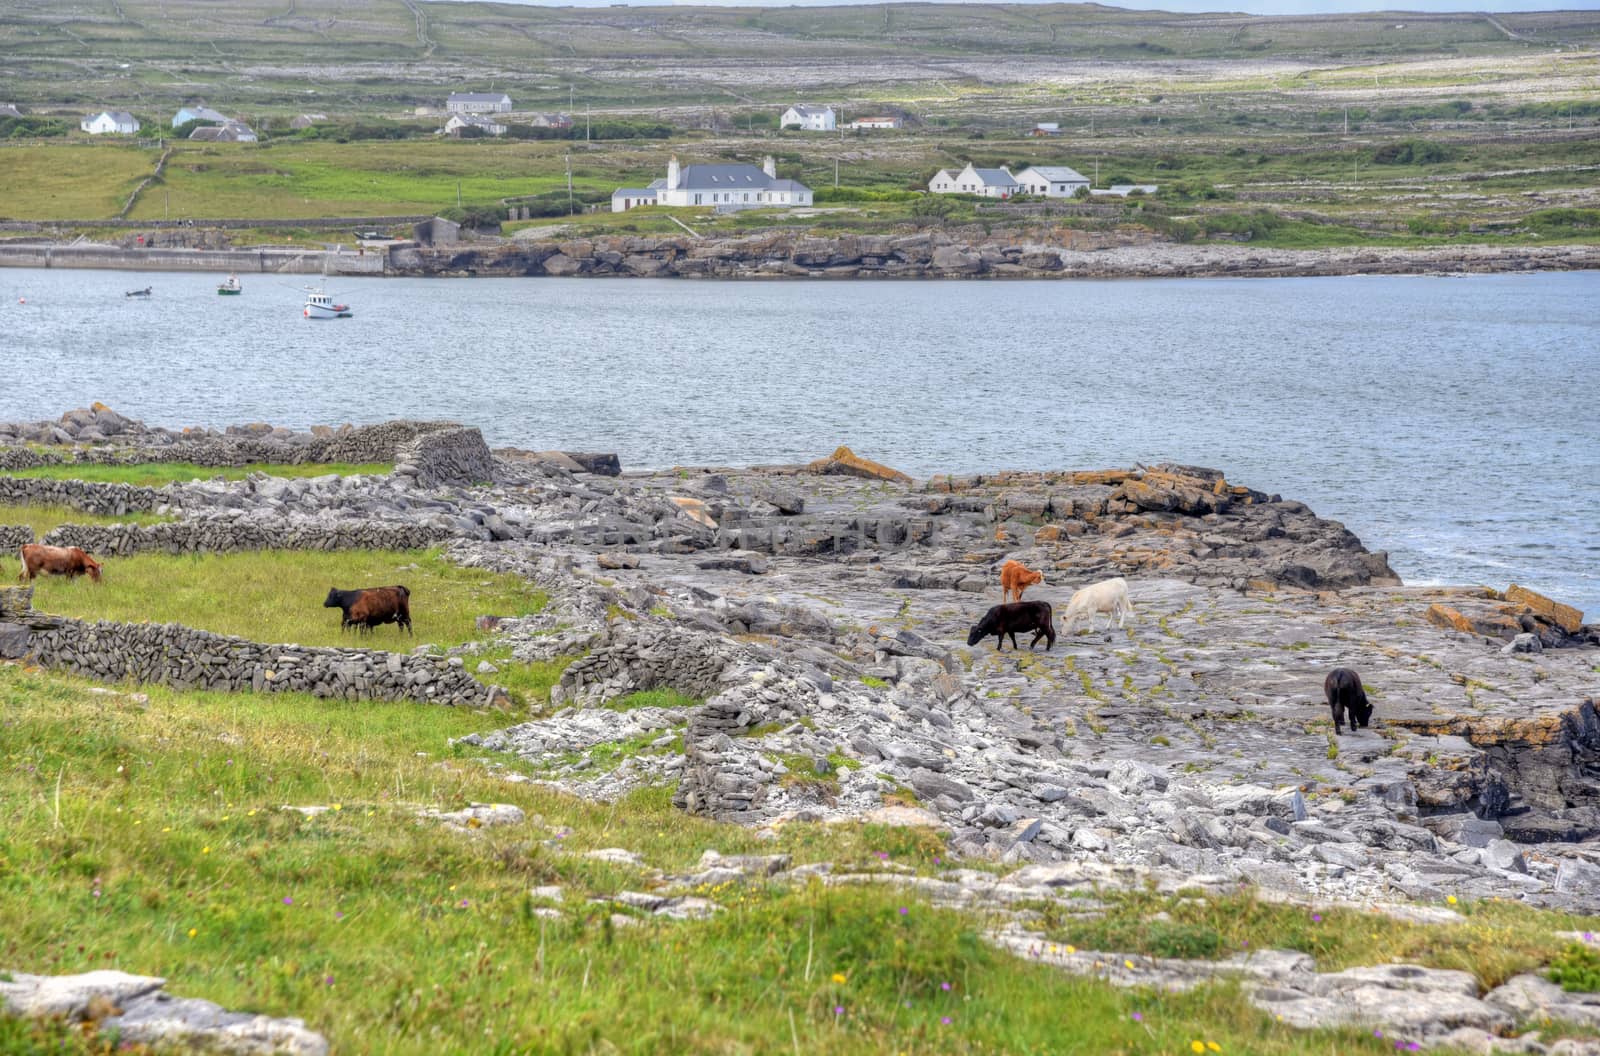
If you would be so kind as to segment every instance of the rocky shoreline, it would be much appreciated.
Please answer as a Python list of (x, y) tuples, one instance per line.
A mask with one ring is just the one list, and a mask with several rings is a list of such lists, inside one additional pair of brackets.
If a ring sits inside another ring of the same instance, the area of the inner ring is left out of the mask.
[(229, 270), (242, 273), (328, 273), (399, 277), (543, 277), (682, 278), (743, 280), (860, 279), (993, 279), (1268, 278), (1361, 275), (1442, 275), (1600, 269), (1600, 245), (1460, 245), (1425, 247), (1260, 248), (1244, 243), (1189, 244), (1155, 241), (1145, 231), (1085, 232), (1066, 230), (991, 236), (979, 229), (893, 234), (826, 237), (768, 232), (737, 238), (623, 235), (544, 241), (481, 239), (445, 247), (400, 243), (359, 256), (351, 252), (230, 250), (128, 249), (113, 245), (63, 244), (39, 240), (0, 242), (0, 267), (85, 268), (124, 270)]
[[(482, 614), (491, 639), (450, 651), (458, 672), (489, 647), (527, 663), (572, 656), (547, 705), (512, 720), (493, 712), (456, 748), (513, 781), (539, 780), (574, 795), (610, 802), (640, 787), (670, 785), (680, 809), (769, 833), (798, 820), (926, 826), (941, 833), (955, 860), (1006, 866), (1008, 876), (961, 868), (943, 878), (826, 876), (828, 882), (902, 883), (944, 903), (1000, 907), (1103, 885), (1238, 891), (1310, 905), (1354, 905), (1448, 923), (1463, 919), (1444, 903), (1495, 898), (1582, 913), (1600, 913), (1600, 628), (1549, 599), (1508, 587), (1408, 587), (1352, 533), (1297, 502), (1233, 483), (1218, 471), (1184, 465), (940, 477), (918, 482), (843, 449), (807, 465), (630, 472), (602, 456), (486, 449), (475, 431), (446, 423), (392, 423), (376, 436), (413, 438), (417, 474), (197, 483), (158, 488), (154, 507), (187, 522), (275, 525), (427, 524), (459, 565), (520, 574), (550, 595), (550, 607), (532, 618)], [(1131, 985), (1189, 985), (1218, 973), (1260, 979), (1261, 998), (1300, 1026), (1355, 1022), (1330, 994), (1369, 992), (1371, 1017), (1442, 1045), (1460, 1029), (1497, 1032), (1557, 1000), (1537, 976), (1483, 999), (1450, 973), (1427, 974), (1427, 996), (1398, 976), (1316, 975), (1303, 960), (1239, 965), (1128, 959)], [(1064, 605), (1074, 588), (1115, 574), (1128, 578), (1134, 613), (1127, 625), (1064, 635), (1050, 651), (966, 646), (966, 629), (1000, 597), (996, 568), (1009, 557), (1045, 572), (1028, 597)], [(1338, 665), (1359, 669), (1376, 708), (1372, 728), (1335, 737), (1322, 696), (1322, 677)], [(1056, 953), (1022, 916), (992, 933), (992, 943), (1069, 971), (1102, 974), (1103, 964)], [(161, 445), (152, 430), (124, 418), (120, 443), (93, 444), (96, 460)], [(685, 695), (682, 706), (609, 707), (627, 694), (662, 687)], [(251, 443), (308, 444), (260, 426)], [(74, 421), (78, 445), (102, 412)], [(88, 505), (96, 485), (58, 500)]]

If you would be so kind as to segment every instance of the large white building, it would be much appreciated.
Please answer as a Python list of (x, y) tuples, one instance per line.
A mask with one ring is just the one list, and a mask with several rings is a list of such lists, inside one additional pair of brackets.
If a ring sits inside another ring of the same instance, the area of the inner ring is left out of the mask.
[(1062, 198), (1074, 196), (1080, 188), (1088, 188), (1090, 181), (1074, 169), (1064, 166), (1031, 166), (1015, 177), (1019, 193), (1043, 197)]
[(454, 113), (481, 113), (508, 112), (512, 110), (512, 101), (508, 94), (500, 93), (453, 93), (447, 98), (446, 111)]
[(837, 128), (835, 111), (829, 106), (816, 106), (805, 104), (796, 104), (786, 110), (780, 118), (780, 129), (794, 127), (806, 131), (831, 131)]
[(133, 134), (138, 132), (141, 126), (139, 121), (126, 111), (103, 111), (86, 117), (80, 121), (80, 128), (90, 134)]
[(956, 173), (941, 169), (930, 182), (929, 189), (932, 193), (945, 194), (969, 194), (1004, 199), (1021, 192), (1018, 183), (1006, 167), (980, 169), (970, 164)]
[(675, 155), (669, 161), (666, 178), (655, 180), (647, 188), (618, 188), (612, 196), (612, 211), (618, 212), (649, 205), (711, 207), (720, 212), (757, 208), (790, 208), (812, 205), (812, 189), (797, 181), (777, 177), (774, 158), (767, 156), (761, 168), (747, 164), (706, 164), (682, 166)]

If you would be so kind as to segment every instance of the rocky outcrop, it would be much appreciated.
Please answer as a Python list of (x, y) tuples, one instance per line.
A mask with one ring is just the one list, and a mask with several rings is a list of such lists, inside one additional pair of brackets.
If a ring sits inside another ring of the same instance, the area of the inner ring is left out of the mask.
[(163, 978), (138, 976), (114, 970), (99, 970), (76, 975), (43, 976), (17, 972), (0, 972), (0, 1012), (22, 1018), (59, 1018), (75, 1024), (90, 1024), (124, 1046), (148, 1046), (158, 1050), (206, 1052), (242, 1056), (326, 1056), (330, 1046), (323, 1036), (307, 1028), (302, 1020), (228, 1011), (212, 1002), (168, 994)]
[(1593, 269), (1600, 266), (1600, 250), (1593, 246), (1454, 246), (1403, 248), (1268, 249), (1231, 243), (1185, 244), (1166, 242), (1134, 225), (1099, 232), (1044, 227), (989, 230), (972, 225), (931, 230), (906, 229), (890, 234), (847, 234), (825, 238), (788, 231), (766, 231), (743, 237), (697, 240), (687, 235), (651, 237), (614, 235), (573, 242), (508, 242), (463, 249), (399, 248), (389, 254), (387, 273), (403, 275), (721, 278), (725, 279), (994, 278), (1265, 277)]
[[(150, 462), (184, 462), (213, 467), (234, 467), (257, 463), (297, 464), (312, 463), (376, 463), (397, 461), (402, 451), (421, 435), (438, 430), (460, 428), (456, 423), (399, 420), (364, 426), (316, 427), (304, 432), (262, 423), (231, 426), (224, 429), (150, 427), (96, 402), (92, 407), (68, 411), (55, 421), (0, 423), (0, 470), (74, 461), (101, 464), (134, 464)], [(24, 446), (25, 442), (53, 446), (59, 449), (43, 453)]]

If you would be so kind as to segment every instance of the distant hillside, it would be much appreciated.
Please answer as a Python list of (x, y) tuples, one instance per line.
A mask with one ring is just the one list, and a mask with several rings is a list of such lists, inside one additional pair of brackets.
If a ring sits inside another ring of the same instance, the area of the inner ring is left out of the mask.
[(1600, 42), (1600, 12), (1256, 16), (1129, 11), (1088, 4), (911, 4), (817, 7), (566, 7), (394, 0), (13, 0), (0, 8), (0, 99), (73, 106), (112, 103), (160, 108), (202, 95), (275, 110), (314, 103), (395, 110), (439, 102), (444, 92), (467, 81), (513, 92), (520, 105), (556, 107), (577, 96), (594, 106), (766, 103), (827, 85), (883, 86), (897, 83), (1008, 80), (1007, 64), (1027, 66), (1013, 81), (1087, 61), (1128, 64), (1239, 60), (1348, 64), (1418, 56), (1484, 55), (1588, 47)]

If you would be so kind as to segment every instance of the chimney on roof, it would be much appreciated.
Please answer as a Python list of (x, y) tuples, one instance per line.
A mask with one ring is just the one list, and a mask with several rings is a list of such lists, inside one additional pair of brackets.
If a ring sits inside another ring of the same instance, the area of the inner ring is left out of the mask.
[(776, 171), (775, 160), (773, 156), (769, 154), (764, 158), (762, 166), (762, 171), (770, 178), (776, 179)]
[(680, 164), (676, 155), (672, 155), (669, 160), (667, 169), (666, 190), (677, 190), (681, 182), (681, 173)]

